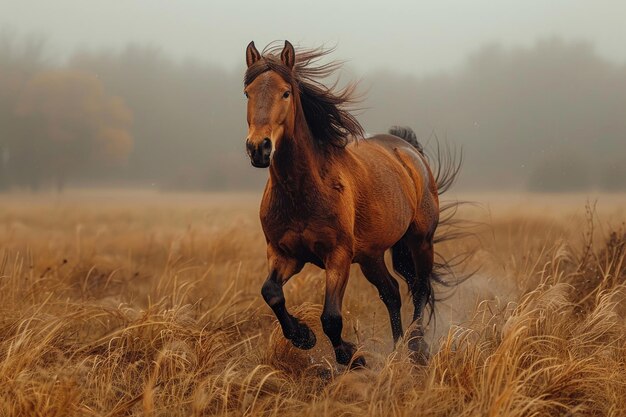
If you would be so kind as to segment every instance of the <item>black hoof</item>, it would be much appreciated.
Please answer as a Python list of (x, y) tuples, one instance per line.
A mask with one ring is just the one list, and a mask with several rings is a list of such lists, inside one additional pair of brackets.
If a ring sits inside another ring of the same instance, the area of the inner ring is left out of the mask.
[(350, 369), (353, 370), (365, 369), (366, 367), (366, 362), (364, 357), (363, 356), (359, 356), (355, 358), (354, 359), (350, 365)]
[[(336, 347), (335, 350), (336, 359), (339, 364), (345, 365), (349, 365), (351, 361), (356, 350), (355, 346), (351, 343), (347, 342), (343, 342), (340, 346)], [(352, 361), (351, 368), (365, 367), (365, 360), (361, 355)]]
[(304, 350), (308, 350), (312, 348), (316, 345), (316, 336), (307, 325), (302, 323), (298, 323), (295, 333), (290, 339), (293, 345), (298, 348)]
[(429, 349), (428, 344), (424, 341), (423, 337), (415, 337), (409, 341), (408, 346), (411, 351), (411, 357), (414, 362), (421, 365), (426, 365), (430, 357)]

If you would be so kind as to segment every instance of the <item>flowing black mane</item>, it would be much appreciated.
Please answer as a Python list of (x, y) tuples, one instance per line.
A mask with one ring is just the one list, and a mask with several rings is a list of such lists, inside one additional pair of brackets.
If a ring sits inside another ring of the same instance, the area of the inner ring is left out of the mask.
[(267, 71), (275, 71), (287, 82), (298, 88), (303, 112), (312, 135), (320, 143), (327, 143), (339, 147), (344, 147), (349, 141), (351, 137), (356, 138), (363, 137), (364, 133), (362, 126), (350, 112), (350, 107), (358, 101), (355, 95), (356, 84), (352, 83), (343, 89), (338, 90), (336, 84), (330, 87), (323, 86), (320, 80), (333, 74), (342, 64), (337, 62), (316, 65), (320, 59), (334, 50), (318, 48), (309, 50), (301, 50), (296, 53), (296, 58), (293, 71), (286, 67), (279, 58), (282, 46), (271, 44), (263, 50), (262, 58), (249, 67), (245, 73), (244, 84), (248, 85), (255, 80), (257, 76)]

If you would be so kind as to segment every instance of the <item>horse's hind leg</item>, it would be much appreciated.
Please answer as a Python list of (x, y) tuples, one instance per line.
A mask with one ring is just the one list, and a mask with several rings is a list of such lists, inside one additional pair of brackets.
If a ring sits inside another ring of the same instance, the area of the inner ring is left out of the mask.
[(434, 252), (432, 240), (432, 235), (427, 236), (409, 231), (402, 240), (392, 247), (393, 268), (405, 278), (410, 290), (414, 307), (412, 330), (409, 335), (408, 347), (417, 354), (417, 359), (421, 362), (425, 362), (429, 355), (428, 346), (424, 340), (423, 315), (425, 306), (432, 297), (431, 276), (434, 263)]
[[(434, 249), (431, 237), (418, 241), (411, 247), (411, 251), (416, 268), (416, 281), (412, 290), (412, 295), (414, 306), (414, 312), (413, 317), (414, 327), (409, 340), (409, 348), (423, 356), (423, 361), (427, 360), (429, 355), (428, 346), (424, 340), (424, 330), (423, 326), (424, 314), (424, 308), (432, 299), (432, 287), (431, 278), (434, 262)], [(431, 310), (434, 306), (431, 303)]]
[(402, 276), (411, 288), (411, 284), (415, 279), (416, 274), (414, 262), (409, 248), (404, 239), (394, 244), (391, 250), (393, 267), (396, 272)]
[(380, 297), (387, 309), (390, 317), (391, 326), (394, 343), (398, 341), (403, 332), (401, 320), (401, 300), (398, 283), (394, 277), (390, 274), (384, 262), (383, 254), (377, 257), (367, 258), (359, 263), (363, 273), (367, 280), (377, 288)]

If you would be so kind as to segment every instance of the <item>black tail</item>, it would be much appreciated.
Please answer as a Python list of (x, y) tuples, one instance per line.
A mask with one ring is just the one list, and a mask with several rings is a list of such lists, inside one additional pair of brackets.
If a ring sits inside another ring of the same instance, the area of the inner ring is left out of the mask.
[(394, 135), (403, 139), (417, 149), (420, 153), (428, 158), (430, 167), (434, 175), (439, 195), (441, 195), (450, 189), (455, 182), (460, 172), (463, 161), (463, 155), (462, 150), (458, 151), (446, 144), (445, 148), (442, 149), (438, 138), (434, 136), (436, 145), (433, 153), (426, 154), (423, 145), (419, 142), (415, 133), (410, 127), (402, 126), (392, 126), (387, 133)]
[(413, 146), (422, 154), (424, 154), (423, 146), (419, 142), (415, 133), (410, 127), (400, 126), (392, 126), (387, 133), (394, 135), (403, 139), (409, 143)]
[[(442, 148), (439, 141), (435, 135), (435, 147), (431, 152), (425, 153), (414, 132), (411, 128), (394, 126), (388, 132), (403, 139), (413, 146), (422, 154), (426, 156), (434, 176), (439, 196), (450, 189), (459, 176), (463, 160), (462, 150), (458, 150), (447, 145)], [(435, 251), (435, 260), (428, 284), (428, 296), (427, 303), (430, 309), (430, 317), (433, 317), (436, 298), (432, 289), (431, 280), (446, 287), (454, 287), (470, 277), (473, 273), (458, 276), (454, 270), (469, 258), (469, 254), (460, 254), (448, 259), (442, 256), (439, 252)], [(440, 217), (433, 243), (437, 243), (467, 237), (473, 235), (468, 229), (474, 227), (472, 223), (456, 218), (459, 206), (468, 202), (452, 201), (440, 202)], [(392, 262), (395, 271), (405, 279), (412, 293), (416, 282), (416, 270), (407, 244), (402, 239), (392, 247)]]

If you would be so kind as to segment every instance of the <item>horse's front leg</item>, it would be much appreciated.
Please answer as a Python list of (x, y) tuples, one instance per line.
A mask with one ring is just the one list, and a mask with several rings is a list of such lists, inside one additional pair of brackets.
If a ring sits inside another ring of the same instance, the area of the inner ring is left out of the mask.
[[(325, 263), (326, 273), (326, 285), (325, 302), (321, 319), (323, 330), (330, 340), (334, 349), (337, 362), (344, 365), (349, 365), (356, 350), (353, 344), (343, 340), (341, 335), (343, 326), (342, 317), (342, 303), (349, 276), (349, 272), (352, 259), (351, 252), (342, 248), (337, 248), (333, 253), (329, 255)], [(352, 367), (357, 367), (366, 365), (363, 357), (357, 357), (352, 362)]]
[(315, 334), (311, 331), (309, 327), (290, 314), (286, 308), (283, 287), (288, 280), (302, 269), (303, 264), (295, 259), (287, 257), (268, 247), (269, 275), (262, 287), (262, 295), (267, 304), (271, 307), (281, 326), (284, 337), (291, 341), (293, 345), (301, 349), (310, 349), (315, 346), (316, 342)]

